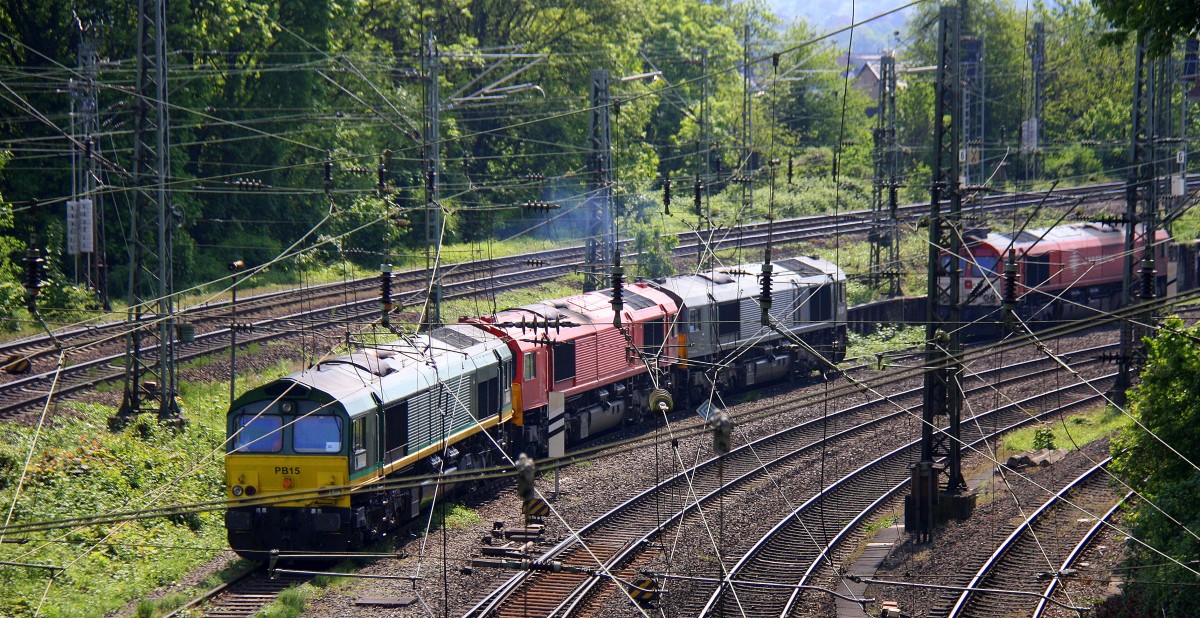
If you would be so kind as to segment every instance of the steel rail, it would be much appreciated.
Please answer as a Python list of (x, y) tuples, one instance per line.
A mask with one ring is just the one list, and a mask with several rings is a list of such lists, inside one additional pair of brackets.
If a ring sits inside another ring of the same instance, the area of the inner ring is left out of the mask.
[[(867, 508), (880, 506), (885, 498), (903, 489), (910, 480), (906, 466), (900, 465), (904, 461), (912, 460), (912, 456), (920, 447), (920, 441), (915, 441), (869, 463), (831, 485), (783, 519), (748, 550), (729, 571), (728, 579), (766, 579), (790, 585), (807, 585), (815, 568), (828, 561), (836, 544), (846, 539), (853, 529), (850, 525), (844, 526), (808, 559), (800, 559), (794, 547), (779, 547), (791, 543), (793, 527), (803, 521), (802, 516), (825, 504), (826, 498), (848, 485), (850, 477), (869, 474), (884, 474), (885, 478), (873, 480), (873, 486), (890, 488), (864, 501), (850, 521), (860, 523), (871, 513)], [(1108, 374), (1094, 379), (1051, 390), (989, 411), (964, 420), (964, 426), (991, 421), (993, 417), (1008, 422), (1004, 415), (1010, 414), (1015, 418), (1011, 423), (967, 443), (972, 447), (985, 440), (1020, 427), (1043, 417), (1096, 401), (1101, 395), (1090, 394), (1064, 405), (1033, 415), (1024, 412), (1024, 407), (1033, 402), (1058, 393), (1081, 388), (1088, 384), (1100, 383), (1113, 378), (1116, 374)], [(787, 574), (797, 572), (797, 568), (784, 568), (775, 561), (769, 561), (773, 566), (754, 577), (747, 578), (744, 572), (751, 569), (757, 559), (783, 553), (793, 556), (793, 567), (803, 564), (799, 577)], [(775, 603), (780, 610), (756, 613), (762, 615), (787, 616), (799, 599), (799, 590), (789, 590), (790, 594), (787, 600)], [(719, 610), (725, 588), (719, 587), (711, 594), (698, 616), (708, 616)], [(762, 609), (763, 594), (758, 593), (756, 599), (758, 609)]]
[[(701, 474), (711, 474), (713, 468), (725, 464), (733, 477), (698, 499), (702, 503), (715, 499), (720, 493), (763, 474), (763, 470), (775, 468), (821, 444), (819, 428), (827, 423), (865, 411), (882, 403), (883, 398), (857, 404), (836, 412), (825, 419), (815, 419), (794, 427), (785, 429), (734, 450), (723, 458), (710, 459), (638, 494), (590, 523), (576, 534), (542, 554), (537, 560), (544, 562), (559, 559), (564, 553), (580, 544), (580, 538), (593, 534), (611, 538), (612, 532), (598, 533), (639, 505), (648, 504), (662, 494), (685, 483), (702, 486), (709, 480)], [(698, 507), (693, 501), (660, 524), (656, 523), (639, 536), (624, 538), (625, 544), (599, 565), (592, 563), (589, 568), (598, 573), (611, 571), (642, 549), (648, 541), (665, 527), (673, 524)], [(500, 614), (503, 606), (520, 588), (533, 579), (548, 577), (524, 571), (515, 574), (476, 603), (464, 616), (480, 617)], [(601, 576), (577, 577), (576, 588), (557, 602), (547, 616), (569, 616), (597, 585), (608, 578)], [(1001, 368), (993, 368), (981, 373), (978, 377), (1004, 372), (1017, 373), (996, 384), (975, 388), (983, 389), (1031, 378), (1041, 374), (1021, 371), (1023, 367), (1044, 364), (1052, 365), (1043, 371), (1058, 370), (1047, 358), (1038, 358)], [(829, 440), (850, 438), (853, 433), (909, 415), (915, 407), (868, 419), (864, 423), (829, 436)], [(891, 400), (918, 395), (921, 389), (916, 388), (889, 396)], [(805, 441), (798, 447), (774, 445), (795, 443), (798, 436)], [(1109, 346), (1082, 349), (1074, 353), (1090, 353)], [(513, 600), (514, 609), (523, 609), (519, 600)], [(738, 461), (743, 456), (751, 457), (750, 461)], [(760, 458), (767, 458), (770, 463), (762, 464)], [(783, 451), (778, 455), (769, 455), (773, 451)]]
[(982, 587), (983, 583), (993, 572), (1015, 546), (1018, 541), (1033, 530), (1034, 525), (1040, 522), (1050, 509), (1066, 500), (1066, 496), (1103, 471), (1110, 461), (1111, 457), (1104, 460), (1085, 472), (1049, 497), (1046, 501), (1020, 523), (996, 548), (984, 563), (977, 571), (951, 608), (949, 614), (950, 618), (960, 618), (972, 600), (978, 598), (974, 589)]

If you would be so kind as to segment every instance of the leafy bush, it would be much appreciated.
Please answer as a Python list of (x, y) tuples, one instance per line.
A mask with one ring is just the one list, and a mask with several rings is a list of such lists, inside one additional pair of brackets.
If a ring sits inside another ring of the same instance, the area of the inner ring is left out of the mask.
[(1092, 149), (1078, 144), (1073, 144), (1062, 149), (1047, 153), (1044, 160), (1044, 175), (1051, 178), (1075, 178), (1098, 174), (1103, 170), (1103, 165)]
[(1050, 427), (1044, 426), (1039, 426), (1035, 431), (1033, 441), (1033, 448), (1036, 450), (1047, 449), (1051, 450), (1057, 448), (1054, 432)]
[(28, 321), (31, 317), (25, 309), (25, 289), (15, 281), (0, 281), (0, 330), (7, 332), (16, 332), (21, 328), (22, 324)]

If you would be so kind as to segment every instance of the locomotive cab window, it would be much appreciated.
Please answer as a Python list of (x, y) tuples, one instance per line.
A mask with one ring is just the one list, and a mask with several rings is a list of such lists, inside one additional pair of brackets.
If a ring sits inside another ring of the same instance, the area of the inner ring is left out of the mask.
[(515, 362), (513, 358), (507, 358), (501, 365), (501, 385), (503, 401), (503, 405), (507, 406), (512, 403), (512, 382), (515, 371)]
[(365, 467), (367, 463), (366, 438), (367, 429), (365, 416), (360, 418), (353, 420), (351, 441), (353, 453), (354, 470), (357, 470)]
[(532, 352), (527, 352), (524, 354), (523, 365), (523, 380), (528, 381), (533, 380), (536, 376), (535, 354)]
[(271, 415), (244, 414), (238, 417), (238, 431), (234, 449), (236, 452), (251, 453), (276, 453), (282, 450), (283, 440), (282, 417)]
[(696, 332), (702, 330), (703, 317), (700, 309), (688, 309), (686, 329), (687, 332)]
[(342, 430), (341, 419), (333, 416), (310, 416), (297, 419), (292, 429), (293, 443), (293, 450), (297, 453), (339, 453), (342, 448)]
[(650, 354), (657, 355), (660, 351), (665, 340), (665, 323), (660, 319), (652, 319), (643, 324), (643, 349)]
[(970, 276), (975, 277), (996, 277), (998, 273), (997, 269), (999, 262), (999, 258), (995, 256), (976, 256), (975, 261), (977, 263), (971, 265), (970, 272)]

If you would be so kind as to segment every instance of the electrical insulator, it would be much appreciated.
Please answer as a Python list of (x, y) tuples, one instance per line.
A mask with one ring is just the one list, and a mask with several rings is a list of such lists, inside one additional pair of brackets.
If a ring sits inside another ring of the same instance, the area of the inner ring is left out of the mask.
[(671, 180), (669, 176), (664, 178), (663, 189), (663, 196), (664, 214), (670, 215), (671, 193)]
[(673, 411), (673, 399), (668, 391), (660, 388), (652, 391), (649, 396), (649, 404), (652, 412), (660, 413), (666, 415)]
[(620, 254), (618, 249), (614, 256), (614, 263), (611, 272), (611, 279), (613, 291), (611, 305), (612, 309), (614, 313), (613, 322), (614, 327), (621, 328), (621, 314), (623, 310), (623, 269), (620, 262)]
[(1004, 284), (1002, 304), (1003, 318), (1006, 324), (1011, 324), (1016, 305), (1016, 287), (1018, 272), (1015, 255), (1015, 251), (1010, 250), (1005, 262), (1004, 271)]
[(323, 169), (323, 177), (325, 185), (325, 189), (326, 193), (331, 193), (333, 188), (332, 171), (332, 154), (330, 154), (324, 162)]
[(703, 186), (698, 176), (694, 183), (694, 208), (696, 216), (700, 216), (702, 212), (702, 192)]
[(719, 455), (727, 454), (730, 450), (731, 440), (730, 440), (733, 427), (733, 422), (726, 411), (720, 410), (712, 419), (711, 423), (713, 431), (713, 449)]
[(518, 489), (518, 495), (523, 501), (533, 499), (535, 495), (534, 480), (536, 472), (536, 467), (534, 463), (525, 453), (521, 453), (515, 464), (515, 468), (517, 473)]
[(393, 308), (392, 295), (392, 264), (385, 263), (380, 265), (381, 275), (380, 273), (381, 292), (382, 316), (381, 322), (384, 327), (390, 326), (390, 314)]
[(765, 326), (769, 326), (769, 314), (772, 303), (772, 283), (773, 265), (769, 262), (763, 262), (760, 278), (761, 288), (760, 303), (762, 311), (761, 316), (761, 324)]
[(377, 169), (377, 186), (378, 196), (381, 198), (385, 197), (387, 193), (386, 186), (386, 169), (383, 162), (381, 161)]
[(1147, 250), (1142, 260), (1140, 271), (1142, 288), (1141, 293), (1142, 300), (1148, 300), (1155, 298), (1155, 281), (1156, 267), (1154, 258), (1151, 251)]
[(26, 276), (25, 288), (32, 294), (36, 296), (45, 279), (45, 260), (41, 257), (40, 250), (36, 247), (31, 247), (27, 250), (27, 254), (24, 260), (25, 264)]

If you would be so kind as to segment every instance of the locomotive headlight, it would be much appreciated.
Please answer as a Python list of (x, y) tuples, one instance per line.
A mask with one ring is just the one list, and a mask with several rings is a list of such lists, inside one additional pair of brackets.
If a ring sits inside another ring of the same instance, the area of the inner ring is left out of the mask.
[(286, 415), (294, 414), (295, 410), (295, 403), (291, 401), (283, 401), (280, 405), (281, 412)]
[(291, 489), (294, 483), (292, 477), (286, 477), (282, 479), (282, 485), (284, 489)]
[(245, 496), (254, 496), (257, 492), (256, 488), (251, 485), (245, 487)]
[(243, 495), (243, 487), (239, 485), (235, 485), (231, 490), (231, 492), (235, 497), (239, 497)]

